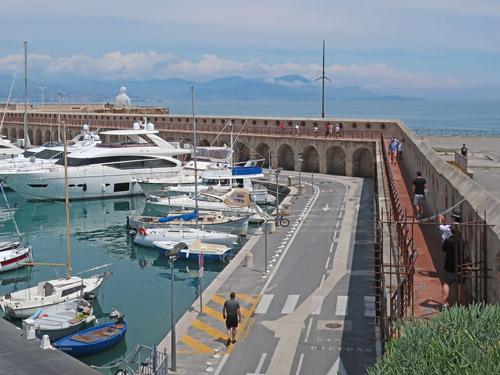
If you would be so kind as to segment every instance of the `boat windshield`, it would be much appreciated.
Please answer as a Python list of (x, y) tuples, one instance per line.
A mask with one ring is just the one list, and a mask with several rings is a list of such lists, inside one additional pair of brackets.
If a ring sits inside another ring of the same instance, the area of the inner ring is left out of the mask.
[(45, 149), (35, 154), (36, 158), (48, 160), (51, 159), (60, 159), (63, 157), (63, 153), (61, 150)]
[(206, 148), (202, 147), (198, 147), (196, 151), (198, 161), (199, 160), (203, 160), (216, 162), (219, 161), (221, 162), (228, 161), (231, 154), (231, 149), (227, 148), (212, 148), (208, 147)]

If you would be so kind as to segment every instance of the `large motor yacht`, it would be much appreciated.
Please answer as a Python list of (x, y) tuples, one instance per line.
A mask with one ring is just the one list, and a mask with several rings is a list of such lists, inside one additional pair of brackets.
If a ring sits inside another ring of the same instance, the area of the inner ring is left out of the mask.
[[(190, 154), (189, 150), (177, 148), (157, 135), (158, 131), (154, 129), (154, 125), (145, 118), (143, 123), (135, 122), (132, 129), (100, 132), (110, 139), (111, 143), (103, 143), (90, 148), (72, 152), (67, 158), (68, 188), (69, 199), (88, 199), (114, 197), (143, 194), (136, 180), (164, 176), (175, 176), (181, 169), (181, 162), (172, 156)], [(0, 172), (0, 178), (5, 180), (12, 189), (30, 200), (63, 200), (65, 196), (65, 175), (63, 158), (50, 167), (34, 171), (8, 173)]]

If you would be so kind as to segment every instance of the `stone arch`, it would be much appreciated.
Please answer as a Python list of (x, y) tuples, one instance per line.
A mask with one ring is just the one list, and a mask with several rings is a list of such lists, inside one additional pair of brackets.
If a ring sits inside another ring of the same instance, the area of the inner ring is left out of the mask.
[(302, 164), (302, 168), (301, 166), (303, 172), (310, 172), (319, 173), (319, 154), (317, 150), (314, 146), (306, 146), (308, 147), (304, 148), (304, 152), (302, 156), (303, 161)]
[(2, 131), (2, 136), (3, 136), (7, 139), (9, 139), (9, 133), (7, 128), (5, 126)]
[(41, 145), (43, 144), (42, 133), (40, 129), (36, 129), (35, 136), (35, 145)]
[(344, 150), (339, 146), (333, 146), (327, 149), (326, 156), (326, 173), (334, 175), (346, 176), (346, 158)]
[(250, 160), (250, 150), (249, 148), (246, 144), (239, 142), (235, 145), (234, 150), (234, 155), (235, 159), (233, 159), (237, 162), (241, 162)]
[(208, 147), (210, 146), (210, 142), (206, 139), (202, 139), (199, 144), (199, 146), (204, 147)]
[(257, 156), (260, 160), (260, 158), (264, 158), (265, 160), (262, 166), (264, 167), (262, 168), (268, 168), (269, 166), (269, 154), (270, 146), (265, 143), (261, 143), (257, 146), (256, 150)]
[(33, 131), (32, 129), (28, 129), (28, 137), (29, 139), (28, 143), (32, 143), (34, 139), (33, 135)]
[(10, 132), (10, 136), (12, 140), (16, 140), (17, 136), (16, 128), (11, 128)]
[(45, 133), (45, 142), (49, 142), (52, 141), (52, 135), (50, 131), (51, 130), (46, 130)]
[(280, 167), (286, 170), (290, 170), (293, 171), (295, 168), (294, 152), (291, 146), (287, 144), (283, 144), (279, 147), (278, 152), (278, 167)]
[(353, 157), (353, 164), (352, 173), (353, 177), (374, 177), (374, 157), (371, 150), (365, 147), (361, 147), (354, 152)]
[(18, 134), (18, 138), (20, 139), (24, 139), (24, 130), (22, 129), (20, 129)]

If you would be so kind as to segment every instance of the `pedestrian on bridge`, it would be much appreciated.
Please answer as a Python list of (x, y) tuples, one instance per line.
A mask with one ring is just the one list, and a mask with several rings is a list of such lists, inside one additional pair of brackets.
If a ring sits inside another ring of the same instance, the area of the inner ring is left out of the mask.
[(295, 132), (297, 136), (300, 136), (300, 130), (299, 125), (300, 124), (296, 123), (295, 128)]
[(413, 181), (413, 204), (415, 208), (416, 219), (419, 220), (423, 214), (423, 207), (425, 200), (426, 191), (427, 187), (425, 178), (422, 178), (422, 173), (419, 169), (417, 172), (417, 177)]
[(236, 341), (236, 330), (238, 326), (238, 323), (241, 323), (241, 312), (239, 302), (235, 298), (235, 292), (230, 292), (230, 299), (225, 301), (222, 312), (223, 317), (226, 321), (227, 333), (227, 345), (230, 345), (231, 341), (234, 344)]
[(318, 127), (315, 123), (314, 128), (314, 134), (317, 139), (318, 136)]
[(396, 164), (396, 158), (398, 150), (398, 140), (395, 138), (397, 137), (392, 137), (391, 142), (390, 142), (388, 147), (390, 156), (391, 156), (391, 164)]
[(325, 138), (328, 138), (330, 131), (330, 125), (331, 124), (327, 123), (325, 125)]

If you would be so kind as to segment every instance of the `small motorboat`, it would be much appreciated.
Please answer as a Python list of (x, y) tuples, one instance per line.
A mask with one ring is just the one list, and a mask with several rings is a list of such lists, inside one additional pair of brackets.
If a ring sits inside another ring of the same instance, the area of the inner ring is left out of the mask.
[(200, 240), (196, 240), (191, 242), (182, 242), (160, 241), (152, 243), (154, 247), (161, 255), (166, 255), (169, 251), (173, 250), (176, 245), (180, 244), (184, 244), (183, 248), (178, 255), (179, 259), (194, 260), (198, 260), (202, 252), (205, 260), (210, 261), (221, 261), (226, 259), (232, 251), (227, 246), (200, 242)]
[(16, 247), (6, 250), (0, 251), (0, 272), (4, 272), (25, 266), (23, 263), (29, 263), (33, 262), (32, 248), (30, 246), (26, 247)]
[(59, 340), (54, 343), (54, 347), (74, 357), (78, 357), (96, 354), (104, 351), (118, 344), (125, 336), (127, 329), (127, 324), (123, 316), (119, 315), (117, 321), (96, 326), (70, 335)]
[(96, 319), (93, 313), (93, 308), (92, 304), (96, 294), (86, 292), (82, 298), (68, 301), (62, 303), (39, 309), (33, 316), (27, 319), (23, 320), (23, 327), (26, 329), (33, 328), (37, 337), (41, 338), (45, 335), (49, 336), (52, 342), (79, 331), (84, 325)]
[(234, 247), (237, 244), (238, 236), (228, 233), (199, 229), (191, 227), (180, 227), (159, 228), (147, 229), (141, 228), (134, 240), (136, 244), (147, 247), (153, 247), (153, 243), (157, 241), (179, 242), (192, 241), (198, 239), (204, 243), (224, 245), (230, 248)]

